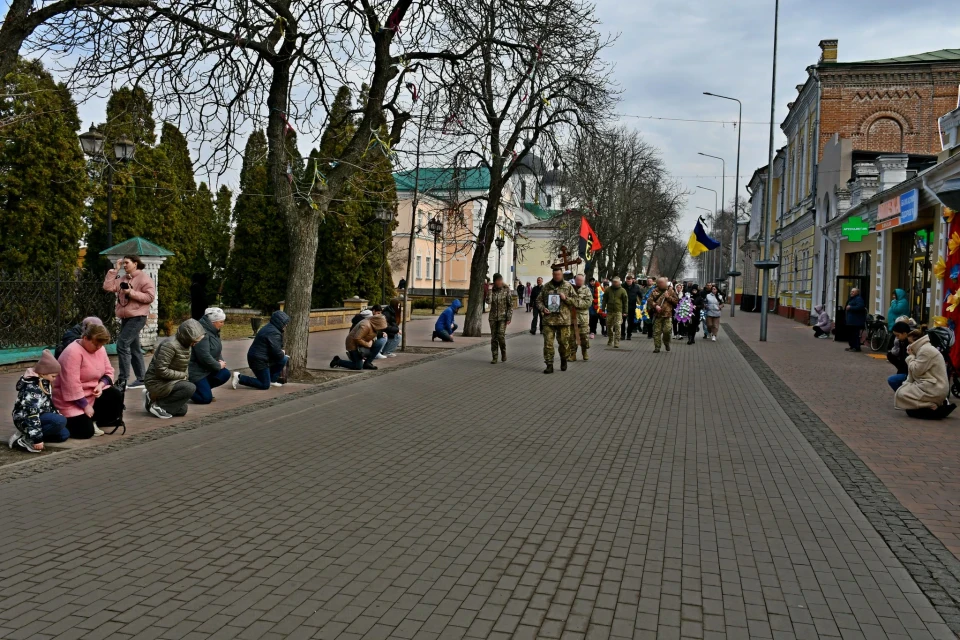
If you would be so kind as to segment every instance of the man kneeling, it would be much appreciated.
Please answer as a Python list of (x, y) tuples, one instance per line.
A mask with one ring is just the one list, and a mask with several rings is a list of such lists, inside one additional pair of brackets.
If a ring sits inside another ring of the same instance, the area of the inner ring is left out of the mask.
[(331, 368), (344, 368), (354, 370), (366, 369), (373, 370), (378, 369), (372, 363), (387, 341), (386, 338), (377, 338), (378, 333), (385, 330), (387, 326), (387, 322), (379, 305), (374, 305), (371, 309), (372, 315), (360, 321), (350, 330), (345, 341), (345, 346), (349, 360), (344, 360), (336, 355), (330, 363)]

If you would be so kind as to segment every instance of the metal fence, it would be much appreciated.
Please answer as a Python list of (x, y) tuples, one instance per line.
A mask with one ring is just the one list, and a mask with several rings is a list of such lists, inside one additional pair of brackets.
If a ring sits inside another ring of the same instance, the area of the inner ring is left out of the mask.
[(54, 345), (58, 343), (64, 331), (87, 316), (99, 316), (115, 337), (119, 326), (114, 318), (115, 294), (103, 290), (102, 286), (104, 274), (77, 269), (70, 271), (57, 270), (43, 273), (31, 272), (0, 272), (0, 349), (12, 349)]

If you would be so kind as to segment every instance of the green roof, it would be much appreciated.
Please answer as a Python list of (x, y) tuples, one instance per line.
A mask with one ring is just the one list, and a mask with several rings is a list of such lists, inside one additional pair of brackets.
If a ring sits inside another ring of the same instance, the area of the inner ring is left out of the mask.
[[(477, 168), (455, 170), (451, 168), (420, 168), (418, 191), (423, 192), (450, 191), (456, 189), (467, 191), (484, 191), (489, 189), (490, 179), (489, 169)], [(401, 192), (414, 190), (416, 170), (399, 171), (393, 174), (397, 190)]]
[(141, 237), (134, 237), (104, 250), (100, 252), (100, 255), (136, 255), (142, 257), (168, 257), (176, 254)]
[(940, 50), (917, 54), (884, 59), (870, 60), (855, 62), (842, 62), (836, 64), (886, 64), (909, 63), (924, 63), (948, 61), (955, 61), (960, 62), (960, 49), (944, 49)]
[(539, 220), (543, 221), (548, 220), (560, 214), (562, 211), (555, 209), (545, 209), (535, 202), (524, 202), (523, 205), (524, 209), (531, 213)]

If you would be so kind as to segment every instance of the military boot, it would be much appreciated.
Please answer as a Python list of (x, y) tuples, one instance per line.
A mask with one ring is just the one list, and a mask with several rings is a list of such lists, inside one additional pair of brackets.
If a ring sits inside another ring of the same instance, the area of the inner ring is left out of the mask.
[(560, 362), (560, 370), (562, 371), (566, 371), (567, 369), (567, 361), (565, 358), (561, 357)]
[(544, 374), (551, 374), (554, 372), (554, 368), (552, 363), (547, 363), (544, 372)]
[(582, 351), (582, 360), (584, 361), (588, 361), (589, 359), (588, 352), (587, 348), (583, 348)]
[(569, 361), (574, 362), (577, 360), (577, 356), (575, 352), (570, 356)]

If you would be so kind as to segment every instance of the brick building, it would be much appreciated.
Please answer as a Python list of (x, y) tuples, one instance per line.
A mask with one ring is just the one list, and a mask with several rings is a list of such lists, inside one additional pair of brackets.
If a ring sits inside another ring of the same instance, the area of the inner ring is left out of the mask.
[(835, 204), (817, 186), (825, 181), (835, 185), (845, 183), (851, 176), (838, 175), (842, 168), (831, 166), (829, 176), (820, 171), (823, 151), (833, 136), (850, 141), (850, 150), (919, 155), (936, 154), (940, 148), (937, 119), (957, 107), (957, 87), (960, 82), (960, 49), (950, 49), (903, 57), (853, 62), (838, 62), (838, 40), (824, 40), (819, 43), (822, 53), (818, 63), (807, 68), (806, 83), (797, 86), (798, 92), (781, 127), (787, 138), (784, 175), (779, 198), (784, 205), (780, 209), (776, 240), (780, 250), (781, 266), (778, 272), (780, 313), (806, 322), (813, 305), (826, 302), (831, 248), (823, 233), (823, 226), (837, 215)]

